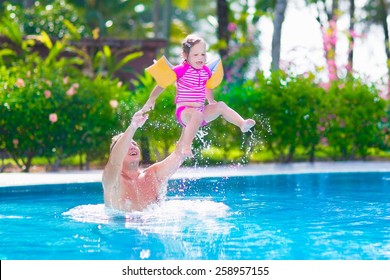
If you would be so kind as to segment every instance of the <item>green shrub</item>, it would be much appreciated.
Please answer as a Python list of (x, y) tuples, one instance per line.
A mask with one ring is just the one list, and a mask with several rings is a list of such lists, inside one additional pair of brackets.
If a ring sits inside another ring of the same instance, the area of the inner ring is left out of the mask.
[(255, 111), (269, 121), (269, 126), (264, 126), (263, 129), (266, 136), (265, 146), (273, 153), (276, 160), (286, 162), (294, 161), (294, 154), (298, 146), (302, 146), (307, 150), (310, 160), (314, 160), (315, 149), (321, 139), (317, 127), (318, 121), (322, 113), (321, 98), (323, 95), (323, 90), (314, 84), (314, 77), (299, 77), (288, 76), (282, 72), (275, 72), (269, 77), (265, 77), (263, 73), (258, 73), (255, 80), (251, 82), (250, 86), (253, 97), (252, 101), (255, 107)]
[(377, 90), (374, 87), (363, 84), (359, 79), (348, 80), (334, 82), (328, 92), (323, 99), (327, 114), (321, 121), (323, 126), (326, 130), (325, 133), (328, 144), (333, 148), (332, 158), (345, 160), (349, 159), (353, 159), (357, 156), (361, 156), (364, 160), (368, 155), (368, 149), (372, 147), (379, 147), (384, 136), (381, 128), (387, 124), (387, 119), (385, 111), (386, 101), (379, 97)]
[(63, 0), (56, 0), (49, 4), (45, 5), (44, 3), (37, 1), (31, 7), (27, 8), (5, 2), (3, 5), (3, 13), (2, 17), (9, 19), (18, 24), (20, 28), (25, 35), (39, 35), (44, 31), (50, 36), (58, 38), (62, 38), (70, 35), (78, 38), (90, 36), (91, 32), (86, 25), (83, 15), (72, 5)]
[(72, 76), (67, 76), (61, 67), (48, 68), (43, 62), (38, 59), (38, 63), (25, 64), (21, 60), (12, 67), (0, 66), (0, 125), (1, 123), (0, 142), (5, 143), (6, 150), (10, 153), (20, 167), (24, 168), (27, 172), (30, 167), (32, 159), (37, 156), (45, 156), (54, 170), (58, 167), (62, 159), (73, 155), (86, 153), (88, 161), (100, 157), (104, 157), (107, 153), (111, 137), (114, 132), (122, 128), (121, 118), (129, 120), (130, 116), (128, 108), (122, 109), (120, 115), (116, 114), (120, 103), (131, 102), (130, 93), (124, 86), (118, 86), (118, 80), (111, 80), (99, 78), (92, 80), (75, 70)]

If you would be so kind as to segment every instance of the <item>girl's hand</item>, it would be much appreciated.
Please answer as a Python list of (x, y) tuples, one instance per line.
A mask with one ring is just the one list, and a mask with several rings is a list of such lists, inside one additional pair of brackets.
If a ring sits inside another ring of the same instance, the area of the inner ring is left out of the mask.
[(154, 109), (155, 103), (153, 101), (149, 101), (149, 99), (142, 108), (141, 111), (144, 113)]

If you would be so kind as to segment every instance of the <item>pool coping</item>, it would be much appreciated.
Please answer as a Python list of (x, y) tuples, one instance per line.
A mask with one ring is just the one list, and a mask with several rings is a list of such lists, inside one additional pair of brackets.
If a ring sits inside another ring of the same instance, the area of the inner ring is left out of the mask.
[[(220, 177), (252, 176), (265, 175), (292, 174), (325, 173), (358, 172), (390, 172), (390, 161), (346, 161), (342, 162), (338, 162), (292, 163), (288, 164), (276, 163), (253, 164), (245, 165), (233, 165), (202, 167), (182, 167), (174, 175), (172, 179)], [(5, 187), (30, 186), (39, 185), (62, 184), (82, 183), (101, 182), (102, 170), (94, 170), (90, 171), (71, 171), (28, 173), (0, 173), (0, 188)]]

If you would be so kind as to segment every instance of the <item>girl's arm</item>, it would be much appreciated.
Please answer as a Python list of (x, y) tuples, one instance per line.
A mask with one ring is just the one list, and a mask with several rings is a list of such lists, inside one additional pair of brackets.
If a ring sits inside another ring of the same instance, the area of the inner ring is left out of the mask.
[(157, 85), (158, 86), (155, 86), (150, 95), (148, 99), (141, 110), (143, 112), (147, 112), (153, 109), (154, 109), (155, 104), (156, 100), (160, 94), (164, 91), (164, 88), (161, 87)]
[(209, 104), (217, 103), (216, 102), (214, 99), (214, 95), (212, 90), (207, 88), (206, 89), (206, 98)]

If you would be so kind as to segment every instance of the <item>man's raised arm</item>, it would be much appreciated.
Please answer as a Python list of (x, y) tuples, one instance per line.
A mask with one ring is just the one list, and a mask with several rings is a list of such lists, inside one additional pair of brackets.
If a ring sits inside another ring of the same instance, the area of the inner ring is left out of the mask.
[(182, 149), (183, 141), (182, 142), (183, 131), (182, 134), (177, 144), (176, 145), (175, 149), (168, 157), (161, 161), (150, 166), (150, 167), (146, 169), (153, 172), (155, 172), (157, 179), (161, 182), (168, 181), (173, 175), (180, 167), (187, 157), (186, 155), (181, 152), (183, 148)]
[(140, 110), (134, 114), (130, 124), (124, 133), (118, 137), (117, 141), (113, 145), (110, 154), (108, 162), (105, 167), (103, 173), (103, 185), (108, 186), (114, 184), (116, 179), (121, 171), (123, 161), (129, 149), (132, 140), (136, 131), (140, 127), (145, 123), (148, 118), (148, 114), (144, 115)]

